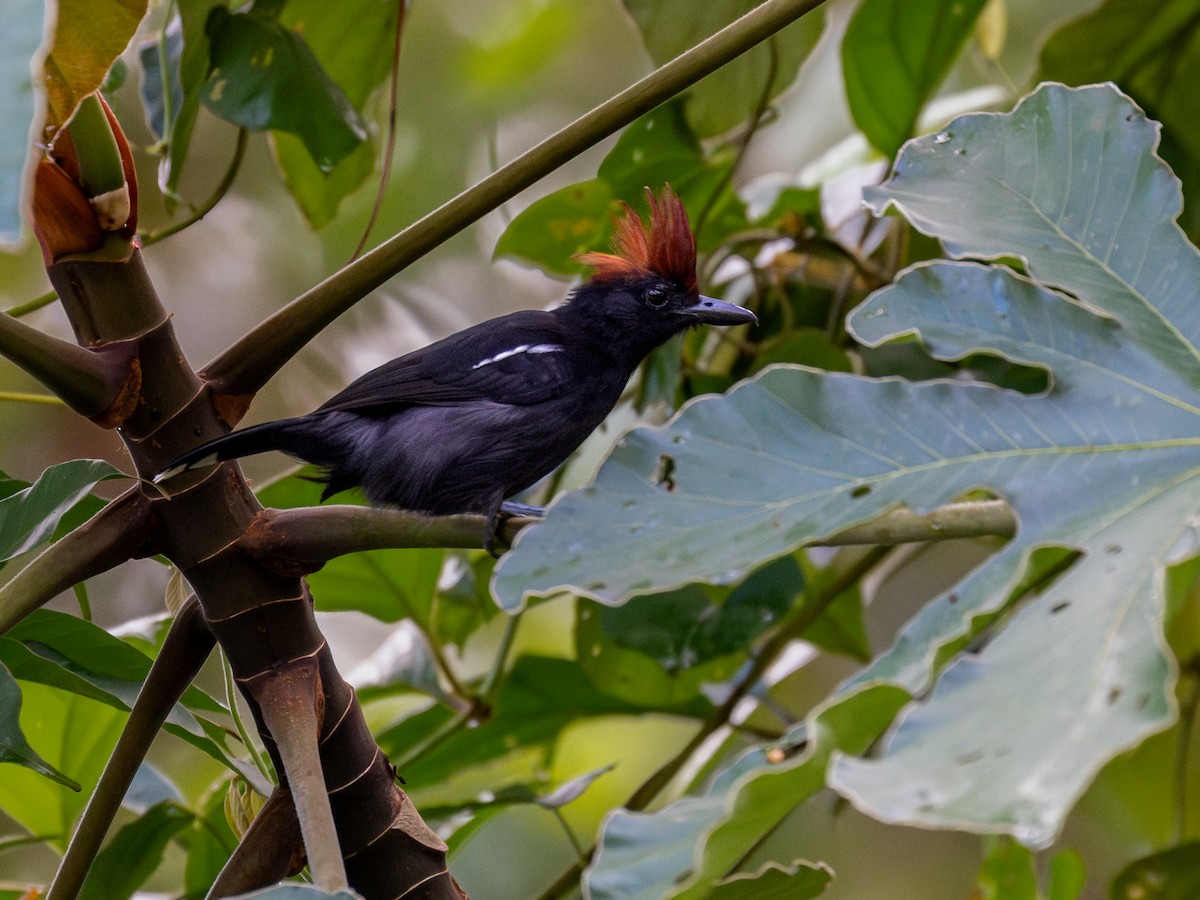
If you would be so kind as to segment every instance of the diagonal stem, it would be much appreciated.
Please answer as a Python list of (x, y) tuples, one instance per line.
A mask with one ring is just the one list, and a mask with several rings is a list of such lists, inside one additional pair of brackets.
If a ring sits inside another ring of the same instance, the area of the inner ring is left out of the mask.
[(115, 567), (133, 556), (149, 540), (151, 503), (136, 486), (95, 514), (93, 518), (46, 549), (0, 589), (0, 635), (59, 593), (88, 578)]
[(320, 331), (371, 291), (432, 249), (585, 150), (771, 36), (785, 26), (823, 4), (825, 0), (767, 0), (747, 14), (573, 122), (313, 288), (254, 328), (201, 370), (218, 394), (241, 396), (254, 394)]
[(0, 314), (0, 355), (7, 358), (30, 374), (78, 413), (89, 418), (101, 414), (119, 393), (130, 373), (132, 348), (120, 348), (122, 352), (98, 352), (52, 337), (5, 314)]
[(77, 896), (105, 836), (138, 769), (167, 716), (207, 658), (215, 643), (194, 595), (182, 607), (172, 626), (136, 700), (118, 742), (84, 811), (45, 900), (72, 900)]

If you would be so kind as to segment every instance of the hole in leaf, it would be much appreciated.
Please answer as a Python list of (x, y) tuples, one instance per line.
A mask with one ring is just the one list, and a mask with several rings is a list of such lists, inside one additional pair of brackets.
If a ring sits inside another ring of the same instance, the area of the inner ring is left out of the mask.
[(675, 490), (676, 486), (674, 475), (676, 464), (675, 459), (667, 454), (661, 454), (658, 458), (653, 480), (656, 485), (668, 492)]
[(869, 485), (859, 485), (853, 489), (850, 493), (851, 498), (860, 498), (869, 494), (872, 490)]

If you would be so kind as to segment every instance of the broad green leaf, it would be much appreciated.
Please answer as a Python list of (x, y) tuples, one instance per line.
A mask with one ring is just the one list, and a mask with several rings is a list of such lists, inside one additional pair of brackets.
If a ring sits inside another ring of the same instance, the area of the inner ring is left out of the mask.
[(1107, 81), (1116, 82), (1165, 127), (1161, 154), (1183, 180), (1186, 200), (1184, 226), (1194, 239), (1200, 224), (1200, 123), (1193, 114), (1194, 107), (1192, 86), (1200, 75), (1200, 31), (1196, 25), (1196, 0), (1163, 0), (1150, 4), (1132, 0), (1108, 0), (1088, 15), (1067, 23), (1047, 39), (1042, 51), (1040, 77), (1076, 85)]
[[(646, 705), (662, 710), (676, 710), (694, 704), (702, 698), (705, 685), (724, 682), (733, 677), (745, 660), (745, 654), (731, 654), (702, 661), (689, 659), (690, 665), (682, 666), (684, 660), (672, 654), (658, 658), (643, 650), (621, 644), (607, 633), (602, 624), (602, 608), (581, 600), (578, 605), (575, 632), (576, 656), (579, 666), (594, 687), (607, 695), (633, 704)], [(639, 612), (640, 622), (650, 621), (657, 609), (655, 597), (628, 607)], [(673, 609), (674, 613), (686, 608), (677, 603)], [(675, 599), (684, 599), (681, 592)]]
[(864, 0), (851, 19), (841, 45), (843, 74), (849, 106), (855, 122), (875, 148), (890, 158), (914, 132), (920, 111), (941, 82), (971, 31), (987, 0)]
[[(816, 717), (810, 730), (802, 726), (790, 737), (783, 760), (772, 762), (765, 749), (753, 749), (723, 769), (704, 793), (675, 801), (655, 812), (639, 814), (617, 809), (604, 823), (593, 862), (583, 875), (589, 896), (595, 900), (659, 900), (663, 898), (701, 898), (709, 896), (715, 884), (726, 878), (798, 805), (822, 788), (831, 753), (837, 748), (850, 752), (861, 752), (875, 740), (908, 697), (896, 687), (879, 685), (859, 693), (852, 702), (828, 709)], [(812, 740), (803, 739), (811, 731)]]
[(810, 900), (823, 894), (833, 880), (833, 873), (829, 866), (798, 861), (785, 867), (770, 863), (758, 872), (734, 875), (722, 881), (708, 896), (709, 900)]
[(613, 195), (610, 186), (599, 178), (564, 187), (534, 202), (514, 218), (505, 229), (495, 247), (494, 256), (519, 258), (537, 265), (549, 272), (564, 275), (578, 273), (582, 268), (571, 258), (577, 254), (604, 247), (611, 233)]
[(251, 130), (280, 130), (297, 135), (318, 167), (326, 173), (367, 139), (366, 128), (350, 100), (322, 68), (309, 45), (298, 33), (273, 21), (249, 13), (231, 13), (222, 7), (215, 7), (209, 15), (205, 28), (210, 42), (211, 71), (201, 95), (202, 102), (217, 115)]
[(273, 158), (288, 188), (311, 227), (318, 229), (330, 223), (335, 217), (343, 199), (355, 191), (373, 173), (375, 166), (375, 149), (370, 141), (364, 141), (326, 172), (315, 163), (299, 137), (282, 131), (272, 131), (269, 137)]
[(55, 846), (64, 847), (72, 825), (91, 792), (126, 720), (125, 714), (109, 706), (39, 685), (26, 683), (21, 685), (24, 702), (21, 715), (21, 726), (29, 740), (50, 763), (82, 786), (82, 791), (71, 790), (21, 766), (0, 766), (0, 807), (30, 833), (49, 836)]
[[(63, 690), (125, 710), (132, 706), (150, 668), (151, 660), (133, 647), (91, 623), (65, 613), (42, 609), (29, 615), (0, 639), (0, 660), (23, 682), (34, 682)], [(220, 741), (221, 729), (191, 712), (217, 714), (224, 712), (222, 705), (197, 688), (190, 686), (168, 716), (165, 729), (221, 761), (227, 760)]]
[(188, 897), (202, 897), (206, 895), (224, 865), (237, 845), (237, 838), (230, 828), (225, 812), (225, 798), (229, 783), (228, 779), (223, 778), (211, 786), (199, 803), (199, 810), (184, 838), (186, 842), (187, 856), (184, 872), (184, 887)]
[[(461, 728), (405, 766), (402, 772), (412, 793), (419, 795), (422, 807), (433, 804), (445, 805), (471, 803), (482, 789), (493, 793), (528, 780), (528, 773), (546, 767), (558, 737), (567, 726), (587, 716), (632, 715), (656, 711), (653, 706), (632, 703), (606, 695), (593, 686), (575, 663), (564, 659), (522, 656), (513, 664), (495, 698), (491, 716), (469, 728)], [(377, 736), (382, 750), (394, 759), (404, 754), (454, 718), (454, 712), (443, 707), (436, 707), (407, 719)], [(700, 700), (671, 712), (702, 717), (712, 706)], [(504, 761), (515, 757), (524, 761), (518, 769), (504, 769)]]
[(615, 450), (592, 486), (558, 501), (497, 568), (493, 587), (502, 604), (514, 609), (524, 595), (569, 588), (608, 602), (697, 580), (731, 580), (751, 565), (904, 504), (924, 510), (987, 487), (1007, 499), (1018, 516), (1021, 532), (999, 554), (915, 617), (894, 647), (849, 687), (887, 679), (915, 693), (926, 690), (933, 662), (1006, 604), (1036, 547), (1059, 545), (1083, 554), (1056, 583), (1022, 604), (977, 652), (955, 658), (928, 699), (910, 707), (877, 758), (838, 760), (833, 784), (863, 809), (886, 821), (1008, 832), (1033, 845), (1052, 840), (1074, 801), (1104, 762), (1171, 722), (1173, 704), (1161, 626), (1163, 568), (1194, 553), (1200, 443), (1195, 436), (1199, 403), (1200, 261), (1171, 218), (1179, 210), (1178, 184), (1153, 153), (1156, 129), (1128, 100), (1108, 86), (1077, 90), (1050, 85), (1029, 96), (1010, 115), (970, 115), (905, 148), (892, 181), (867, 196), (879, 212), (890, 203), (958, 256), (1022, 258), (1032, 277), (1060, 285), (1079, 302), (1004, 268), (954, 262), (915, 268), (856, 310), (851, 328), (868, 345), (917, 333), (933, 356), (951, 361), (983, 350), (1050, 372), (1051, 389), (1040, 397), (979, 384), (866, 379), (779, 366), (741, 385), (726, 397), (694, 401), (665, 428), (635, 431)]
[[(392, 65), (398, 4), (373, 0), (348, 0), (334, 4), (318, 0), (289, 0), (280, 17), (280, 24), (303, 36), (323, 69), (356, 109), (362, 110), (371, 93), (388, 75)], [(311, 226), (318, 229), (333, 220), (342, 200), (366, 181), (374, 170), (376, 153), (372, 140), (365, 141), (328, 171), (323, 171), (304, 150), (300, 139), (282, 132), (272, 132), (271, 142), (276, 164)]]
[(605, 249), (611, 236), (613, 219), (622, 211), (617, 199), (628, 202), (645, 214), (644, 187), (656, 189), (669, 182), (692, 213), (693, 221), (706, 209), (706, 222), (717, 227), (705, 228), (697, 220), (699, 248), (707, 249), (710, 235), (726, 235), (745, 223), (741, 203), (729, 188), (728, 178), (733, 159), (727, 152), (706, 157), (685, 116), (683, 103), (675, 100), (650, 111), (626, 128), (598, 168), (597, 178), (564, 187), (534, 202), (511, 221), (497, 243), (494, 255), (520, 258), (554, 274), (577, 274), (582, 268), (571, 258), (577, 253)]
[[(818, 7), (775, 35), (764, 45), (752, 49), (691, 88), (686, 96), (688, 118), (697, 134), (706, 137), (723, 133), (749, 118), (764, 97), (773, 98), (791, 84), (802, 64), (817, 44), (824, 26), (823, 10)], [(686, 0), (622, 0), (639, 28), (648, 51), (657, 65), (664, 64), (759, 5), (757, 0), (709, 0), (701, 4)]]
[(1143, 898), (1147, 900), (1190, 900), (1200, 894), (1200, 867), (1196, 864), (1200, 856), (1200, 841), (1179, 845), (1134, 861), (1121, 870), (1113, 882), (1110, 896), (1114, 898)]
[(443, 563), (444, 551), (433, 549), (395, 549), (355, 553), (334, 559), (308, 578), (318, 609), (325, 611), (358, 610), (387, 623), (409, 617), (424, 626), (429, 624), (438, 579)]
[(155, 870), (161, 862), (167, 845), (175, 835), (190, 825), (194, 817), (188, 810), (171, 801), (153, 806), (132, 822), (119, 829), (97, 856), (78, 895), (81, 900), (128, 900)]
[(0, 7), (0, 121), (6, 122), (6, 127), (0, 130), (0, 245), (15, 245), (21, 237), (21, 201), (23, 189), (22, 181), (30, 135), (29, 129), (35, 114), (35, 100), (30, 77), (30, 61), (42, 41), (44, 0), (6, 0)]
[(146, 11), (148, 0), (57, 0), (54, 32), (49, 41), (49, 51), (43, 65), (43, 78), (47, 101), (47, 126), (60, 127), (70, 118), (80, 100), (100, 87), (109, 69), (127, 47)]
[(50, 537), (61, 519), (101, 481), (122, 476), (121, 472), (103, 460), (84, 460), (80, 459), (47, 468), (31, 486), (4, 497), (0, 502), (0, 562), (32, 549)]
[(745, 653), (759, 634), (776, 624), (785, 615), (805, 586), (804, 573), (792, 557), (784, 557), (756, 571), (730, 592), (691, 584), (676, 591), (622, 607), (597, 609), (597, 618), (605, 635), (621, 646), (639, 650), (648, 655), (670, 672), (677, 672), (722, 656)]
[(28, 742), (21, 728), (20, 721), (22, 698), (20, 687), (8, 669), (0, 663), (0, 741), (0, 762), (13, 763), (25, 766), (73, 790), (79, 790), (80, 786), (41, 757)]

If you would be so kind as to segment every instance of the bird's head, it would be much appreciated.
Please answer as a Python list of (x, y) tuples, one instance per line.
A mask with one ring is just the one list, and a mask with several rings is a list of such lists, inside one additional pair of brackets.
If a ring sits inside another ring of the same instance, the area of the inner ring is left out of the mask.
[(696, 273), (696, 243), (682, 202), (668, 185), (657, 195), (645, 188), (650, 214), (648, 226), (627, 203), (623, 216), (616, 224), (612, 253), (593, 252), (579, 255), (575, 259), (595, 270), (589, 280), (577, 291), (570, 306), (597, 321), (603, 320), (632, 334), (647, 351), (687, 328), (698, 324), (731, 325), (755, 322), (757, 317), (747, 309), (699, 294)]

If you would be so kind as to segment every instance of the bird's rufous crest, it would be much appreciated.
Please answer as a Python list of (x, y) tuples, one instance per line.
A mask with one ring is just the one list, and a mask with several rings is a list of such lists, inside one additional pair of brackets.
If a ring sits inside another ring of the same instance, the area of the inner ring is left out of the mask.
[(657, 275), (676, 282), (691, 294), (698, 293), (696, 274), (696, 244), (683, 204), (668, 184), (657, 197), (648, 186), (645, 191), (650, 213), (649, 226), (645, 226), (639, 216), (628, 204), (624, 204), (624, 217), (616, 222), (613, 244), (614, 253), (589, 252), (574, 257), (580, 262), (595, 269), (593, 279), (603, 281)]

